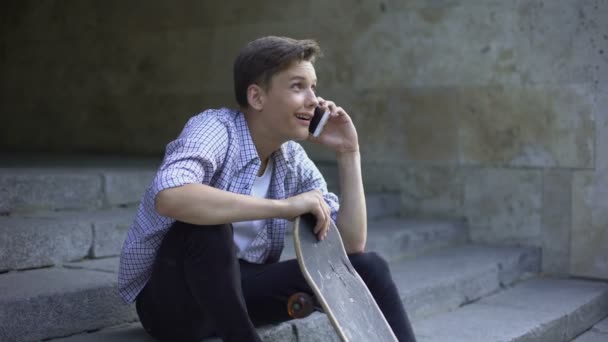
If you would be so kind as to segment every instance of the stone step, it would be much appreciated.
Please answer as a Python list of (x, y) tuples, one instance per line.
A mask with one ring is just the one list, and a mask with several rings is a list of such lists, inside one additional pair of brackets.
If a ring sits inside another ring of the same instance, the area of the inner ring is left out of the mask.
[(0, 172), (0, 213), (8, 213), (29, 212), (39, 210), (57, 210), (90, 209), (123, 205), (135, 204), (139, 202), (144, 190), (153, 178), (157, 165), (161, 161), (155, 159), (66, 157), (54, 159), (18, 157), (4, 159)]
[[(413, 259), (394, 262), (389, 265), (399, 291), (401, 299), (416, 330), (416, 323), (434, 314), (454, 309), (498, 291), (505, 286), (511, 285), (521, 279), (528, 278), (540, 270), (540, 251), (535, 248), (495, 247), (468, 245), (443, 250)], [(325, 315), (316, 315), (303, 320), (298, 320), (293, 323), (298, 335), (298, 341), (339, 341)]]
[(81, 269), (76, 270), (60, 268), (51, 268), (0, 274), (0, 341), (33, 341), (56, 336), (64, 336), (78, 332), (92, 330), (133, 321), (137, 318), (133, 307), (122, 303), (115, 290), (116, 276), (115, 272), (104, 272)]
[(608, 341), (608, 318), (605, 318), (590, 329), (579, 336), (572, 341), (574, 342), (604, 342)]
[[(401, 260), (389, 263), (402, 300), (411, 316), (416, 322), (434, 312), (453, 309), (490, 293), (498, 291), (501, 287), (512, 283), (532, 272), (537, 272), (540, 262), (538, 250), (529, 248), (506, 248), (475, 246), (467, 245), (436, 252), (413, 259)], [(326, 316), (322, 314), (315, 314), (305, 319), (292, 321), (274, 326), (262, 328), (266, 341), (317, 341), (338, 340)], [(149, 341), (139, 324), (130, 324), (94, 333), (82, 334), (58, 341), (122, 341), (128, 337), (130, 341)], [(104, 260), (96, 260), (66, 265), (75, 273), (82, 272), (115, 272), (118, 266), (117, 257)], [(99, 312), (94, 306), (87, 309)], [(19, 333), (9, 330), (14, 337)], [(73, 330), (73, 333), (83, 332), (83, 330)], [(46, 308), (38, 306), (40, 312)], [(56, 297), (62, 297), (59, 292)]]
[(450, 341), (457, 342), (531, 341), (540, 342), (565, 342), (570, 341), (582, 332), (588, 329), (608, 314), (608, 283), (568, 279), (535, 278), (519, 284), (512, 288), (454, 311), (441, 314), (416, 323), (415, 329), (420, 342)]
[(110, 210), (57, 212), (38, 212), (7, 217), (0, 217), (0, 271), (27, 269), (56, 265), (60, 265), (62, 262), (80, 260), (87, 257), (94, 258), (113, 256), (119, 255), (121, 247), (129, 227), (135, 216), (136, 208), (115, 208)]
[[(449, 246), (460, 245), (468, 242), (468, 232), (466, 222), (460, 220), (414, 219), (390, 217), (388, 218), (370, 219), (368, 223), (368, 235), (367, 250), (377, 252), (387, 260), (395, 260), (405, 257), (411, 257)], [(292, 230), (289, 230), (285, 242), (285, 247), (280, 260), (294, 259), (295, 255), (293, 244)]]
[(395, 192), (379, 192), (381, 193), (368, 192), (366, 195), (366, 205), (368, 221), (380, 219), (388, 217), (399, 216), (401, 209), (401, 198), (399, 193)]
[(394, 281), (398, 284), (400, 295), (413, 319), (421, 319), (441, 312), (455, 309), (463, 305), (477, 300), (539, 272), (541, 263), (541, 254), (539, 248), (525, 247), (500, 247), (473, 245), (467, 245), (441, 250), (424, 256), (406, 260), (391, 265)]
[[(61, 157), (37, 156), (3, 156), (0, 168), (0, 214), (46, 210), (58, 210), (91, 209), (124, 205), (138, 204), (146, 188), (154, 177), (162, 158), (108, 157), (65, 156)], [(368, 212), (372, 214), (378, 213), (382, 216), (392, 215), (399, 212), (401, 198), (397, 193), (385, 192), (384, 196), (368, 198)], [(338, 178), (336, 163), (323, 163), (319, 167), (325, 178), (331, 191), (338, 193)]]
[(469, 241), (468, 225), (465, 220), (453, 219), (421, 219), (390, 217), (370, 221), (368, 224), (368, 236), (367, 249), (370, 251), (375, 251), (388, 260), (396, 260), (405, 257), (412, 257), (447, 247), (464, 244)]
[[(29, 269), (57, 265), (63, 262), (92, 258), (106, 257), (119, 255), (127, 232), (136, 214), (136, 207), (94, 210), (70, 211), (43, 211), (27, 213), (0, 218), (0, 271)], [(393, 219), (370, 219), (370, 225), (374, 231), (370, 233), (370, 249), (381, 251), (388, 260), (404, 254), (415, 255), (434, 248), (464, 242), (467, 238), (466, 226), (461, 221), (420, 221), (391, 218)], [(292, 239), (288, 237), (285, 255), (294, 258)], [(370, 198), (383, 198), (384, 194), (372, 194)]]

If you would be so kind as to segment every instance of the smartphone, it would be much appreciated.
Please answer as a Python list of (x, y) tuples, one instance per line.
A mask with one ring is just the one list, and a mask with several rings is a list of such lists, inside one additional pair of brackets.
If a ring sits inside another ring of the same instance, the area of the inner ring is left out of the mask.
[(321, 133), (330, 116), (330, 111), (325, 111), (319, 107), (315, 107), (314, 115), (309, 126), (309, 131), (314, 137), (318, 137)]

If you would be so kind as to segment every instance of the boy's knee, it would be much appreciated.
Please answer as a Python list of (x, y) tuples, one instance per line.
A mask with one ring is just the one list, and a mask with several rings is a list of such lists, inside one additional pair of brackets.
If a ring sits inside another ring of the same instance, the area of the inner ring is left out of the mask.
[(351, 257), (351, 261), (357, 270), (364, 280), (370, 279), (384, 279), (390, 276), (390, 272), (389, 267), (387, 261), (376, 252), (366, 252), (364, 253), (357, 254)]
[(206, 226), (187, 225), (182, 225), (177, 229), (185, 229), (184, 242), (184, 252), (192, 257), (205, 257), (213, 255), (214, 262), (223, 262), (230, 263), (234, 257), (234, 247), (232, 235), (232, 229), (229, 224)]

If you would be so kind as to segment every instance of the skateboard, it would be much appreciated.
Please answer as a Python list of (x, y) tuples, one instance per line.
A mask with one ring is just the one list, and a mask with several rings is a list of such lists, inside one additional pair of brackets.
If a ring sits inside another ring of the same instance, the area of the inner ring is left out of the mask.
[(319, 241), (313, 231), (316, 224), (316, 218), (309, 214), (296, 218), (294, 225), (294, 245), (299, 266), (307, 282), (312, 289), (316, 298), (327, 315), (336, 332), (342, 341), (358, 342), (381, 341), (398, 341), (367, 287), (352, 265), (347, 255), (338, 230), (332, 221), (327, 235), (323, 241)]

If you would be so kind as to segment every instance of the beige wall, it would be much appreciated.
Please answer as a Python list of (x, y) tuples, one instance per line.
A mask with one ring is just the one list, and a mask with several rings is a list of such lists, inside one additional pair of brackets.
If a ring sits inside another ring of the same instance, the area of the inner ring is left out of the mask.
[[(1, 70), (2, 87), (0, 145), (3, 151), (72, 152), (159, 154), (189, 116), (208, 106), (232, 104), (231, 63), (240, 45), (258, 36), (271, 34), (318, 38), (327, 56), (318, 63), (319, 92), (347, 108), (359, 128), (368, 190), (386, 189), (402, 191), (403, 214), (421, 216), (466, 216), (470, 222), (472, 239), (479, 242), (542, 246), (546, 272), (608, 278), (608, 156), (608, 0), (508, 0), (381, 1), (377, 0), (221, 2), (209, 1), (2, 1), (3, 30)], [(332, 161), (332, 154), (311, 147), (311, 153), (318, 161)], [(29, 128), (40, 127), (33, 135)]]

